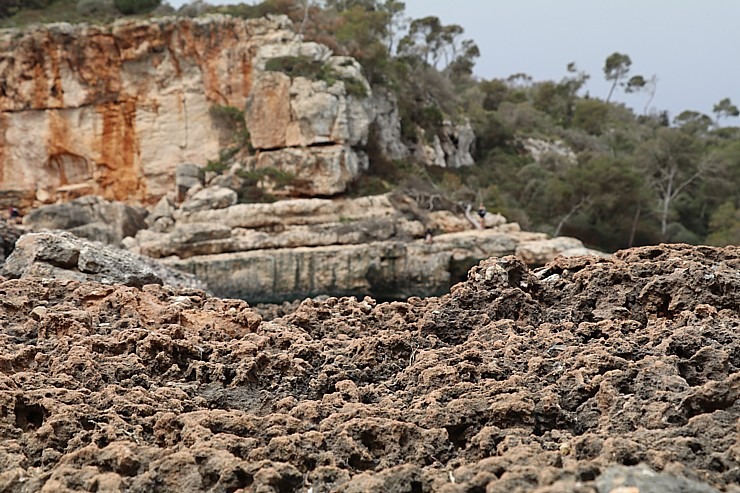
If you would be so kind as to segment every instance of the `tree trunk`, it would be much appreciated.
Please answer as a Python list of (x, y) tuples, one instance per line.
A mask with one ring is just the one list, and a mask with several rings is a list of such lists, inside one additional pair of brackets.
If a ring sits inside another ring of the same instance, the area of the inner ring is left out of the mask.
[(605, 102), (608, 103), (610, 102), (610, 98), (611, 98), (616, 87), (618, 82), (618, 78), (617, 80), (616, 77), (611, 87)]

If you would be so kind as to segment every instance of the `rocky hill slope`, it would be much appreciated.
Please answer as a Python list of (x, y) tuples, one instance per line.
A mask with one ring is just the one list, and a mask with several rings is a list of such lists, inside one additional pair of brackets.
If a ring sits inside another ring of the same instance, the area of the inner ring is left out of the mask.
[(611, 260), (588, 257), (557, 260), (533, 272), (514, 257), (486, 260), (471, 271), (467, 280), (442, 297), (380, 304), (371, 299), (331, 298), (323, 302), (307, 301), (282, 318), (266, 322), (243, 301), (212, 299), (199, 290), (151, 286), (136, 288), (49, 279), (4, 280), (0, 284), (0, 491), (143, 491), (281, 492), (316, 491), (457, 492), (527, 492), (740, 491), (740, 380), (738, 332), (740, 325), (740, 250), (663, 245), (619, 252)]

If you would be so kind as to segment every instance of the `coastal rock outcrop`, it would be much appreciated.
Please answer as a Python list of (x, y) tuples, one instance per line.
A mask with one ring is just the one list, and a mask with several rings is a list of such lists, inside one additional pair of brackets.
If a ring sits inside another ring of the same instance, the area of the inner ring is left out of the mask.
[(255, 81), (246, 106), (245, 119), (252, 147), (258, 151), (252, 165), (255, 169), (274, 168), (292, 174), (296, 183), (291, 192), (303, 195), (333, 195), (343, 191), (362, 169), (367, 169), (367, 156), (358, 148), (366, 144), (370, 125), (374, 118), (370, 85), (364, 77), (360, 65), (351, 57), (333, 56), (327, 47), (318, 43), (300, 43), (264, 46), (258, 52), (258, 62), (263, 69)]
[(486, 260), (470, 271), (468, 278), (443, 297), (387, 303), (351, 298), (303, 301), (293, 312), (276, 320), (264, 321), (245, 301), (211, 298), (201, 291), (150, 285), (139, 288), (65, 280), (33, 278), (0, 281), (0, 487), (15, 492), (84, 490), (181, 492), (188, 491), (236, 492), (381, 491), (390, 493), (515, 492), (631, 493), (636, 491), (737, 492), (740, 481), (740, 341), (736, 334), (740, 321), (740, 250), (663, 244), (623, 251), (608, 259), (589, 257), (560, 259), (532, 272), (515, 256)]
[(128, 286), (141, 287), (147, 284), (165, 284), (177, 287), (187, 287), (206, 288), (204, 283), (180, 271), (169, 268), (149, 258), (123, 250), (116, 249), (98, 242), (92, 242), (79, 238), (70, 233), (30, 233), (22, 236), (15, 242), (15, 248), (2, 265), (0, 271), (0, 275), (12, 278), (51, 278), (84, 281), (95, 281), (107, 284), (119, 284)]
[(380, 299), (394, 299), (441, 294), (463, 278), (469, 268), (485, 257), (519, 254), (531, 265), (541, 265), (560, 255), (599, 254), (585, 248), (579, 240), (572, 238), (550, 238), (542, 233), (524, 232), (497, 214), (487, 214), (487, 230), (478, 230), (460, 214), (445, 210), (437, 211), (422, 210), (408, 197), (390, 194), (348, 199), (302, 199), (284, 200), (273, 203), (250, 203), (210, 209), (192, 208), (187, 201), (170, 215), (171, 227), (165, 230), (142, 230), (126, 245), (133, 251), (159, 259), (166, 265), (189, 273), (207, 283), (218, 296), (240, 298), (254, 303), (282, 301), (320, 295), (371, 295)]
[[(308, 159), (306, 165), (289, 170), (304, 178), (324, 166), (341, 164), (347, 170), (331, 188), (316, 188), (316, 193), (333, 194), (365, 164), (355, 156), (352, 147), (367, 140), (367, 127), (374, 116), (364, 97), (347, 95), (345, 83), (371, 93), (355, 61), (345, 57), (331, 57), (328, 48), (312, 43), (303, 43), (285, 16), (245, 20), (216, 14), (193, 19), (172, 17), (118, 21), (109, 27), (56, 24), (0, 31), (0, 177), (0, 189), (20, 194), (24, 204), (36, 199), (44, 203), (95, 193), (110, 199), (154, 201), (171, 190), (177, 163), (204, 163), (219, 156), (219, 150), (234, 137), (218, 121), (213, 109), (228, 107), (240, 112), (251, 98), (247, 114), (256, 149), (269, 151), (284, 147), (337, 144), (331, 157)], [(330, 83), (263, 70), (270, 59), (295, 53), (329, 66), (338, 79)], [(266, 142), (261, 135), (273, 135), (270, 122), (283, 126), (280, 141)], [(275, 166), (278, 158), (260, 157), (258, 165)], [(284, 90), (270, 92), (273, 80)]]

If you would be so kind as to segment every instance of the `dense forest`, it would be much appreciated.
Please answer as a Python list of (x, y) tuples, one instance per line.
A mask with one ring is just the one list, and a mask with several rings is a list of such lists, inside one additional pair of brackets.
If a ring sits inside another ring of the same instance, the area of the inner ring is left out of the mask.
[[(562, 80), (536, 81), (526, 74), (515, 74), (505, 79), (485, 80), (472, 75), (479, 48), (458, 25), (445, 25), (436, 17), (407, 19), (403, 3), (393, 0), (268, 0), (256, 5), (212, 6), (199, 2), (183, 7), (176, 13), (193, 16), (214, 11), (247, 18), (286, 13), (306, 39), (328, 44), (336, 53), (355, 56), (363, 65), (371, 85), (389, 89), (398, 96), (403, 138), (412, 145), (441, 131), (444, 121), (471, 122), (476, 134), (475, 165), (457, 170), (420, 166), (413, 162), (386, 162), (369, 147), (371, 169), (358, 182), (352, 193), (373, 193), (411, 186), (432, 191), (457, 203), (482, 201), (488, 209), (498, 211), (527, 229), (578, 237), (590, 246), (609, 251), (629, 246), (666, 242), (704, 243), (717, 245), (740, 244), (740, 128), (722, 125), (740, 112), (728, 97), (717, 102), (711, 116), (687, 109), (674, 117), (666, 112), (637, 112), (612, 99), (619, 91), (655, 93), (657, 80), (630, 73), (631, 58), (623, 53), (605, 54), (603, 73), (586, 74), (574, 62), (563, 68)], [(173, 14), (174, 10), (157, 0), (6, 0), (0, 8), (0, 26), (47, 20), (52, 11), (55, 20), (108, 20), (125, 15)], [(612, 88), (603, 100), (583, 92), (584, 85), (590, 77), (604, 77)], [(525, 147), (530, 139), (551, 144), (551, 150), (535, 158)]]

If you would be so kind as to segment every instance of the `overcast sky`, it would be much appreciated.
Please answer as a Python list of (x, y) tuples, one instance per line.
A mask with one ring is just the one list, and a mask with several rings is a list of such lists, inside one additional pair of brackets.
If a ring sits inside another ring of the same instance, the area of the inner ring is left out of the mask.
[[(613, 2), (602, 0), (406, 0), (406, 14), (413, 18), (435, 15), (445, 24), (456, 23), (464, 27), (466, 36), (477, 43), (482, 53), (474, 72), (483, 78), (504, 78), (516, 73), (527, 73), (537, 80), (559, 80), (566, 75), (566, 65), (572, 62), (592, 76), (586, 88), (592, 96), (606, 98), (609, 87), (603, 76), (602, 67), (607, 56), (616, 51), (628, 54), (632, 60), (631, 74), (640, 74), (648, 78), (656, 74), (658, 80), (657, 91), (650, 106), (658, 110), (669, 110), (671, 118), (687, 108), (711, 115), (712, 105), (728, 96), (736, 105), (740, 105), (740, 0), (621, 0)], [(647, 100), (647, 95), (619, 93), (612, 100), (625, 102), (641, 113)], [(239, 3), (235, 0), (210, 0), (213, 4)], [(179, 6), (187, 0), (169, 0), (170, 5)], [(738, 125), (740, 120), (734, 118), (731, 124)]]

